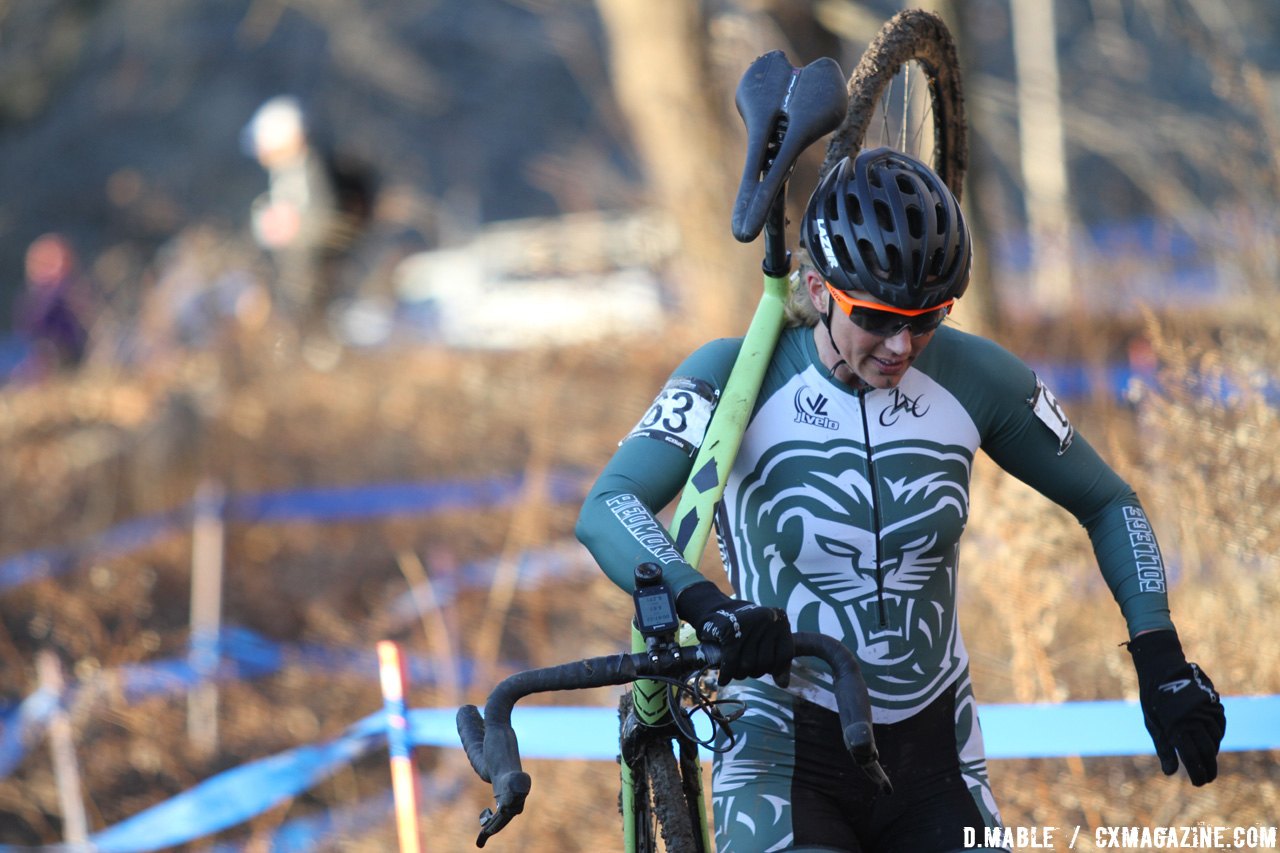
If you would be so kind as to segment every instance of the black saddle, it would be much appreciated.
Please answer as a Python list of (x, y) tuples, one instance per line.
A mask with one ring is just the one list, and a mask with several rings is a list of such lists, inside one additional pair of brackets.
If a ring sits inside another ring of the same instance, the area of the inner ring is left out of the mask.
[(735, 239), (749, 243), (759, 234), (772, 207), (801, 153), (821, 137), (835, 130), (846, 116), (848, 100), (845, 77), (836, 60), (821, 58), (801, 68), (794, 67), (779, 49), (760, 56), (748, 68), (738, 85), (735, 102), (746, 128), (747, 150), (745, 167), (733, 211), (732, 226)]

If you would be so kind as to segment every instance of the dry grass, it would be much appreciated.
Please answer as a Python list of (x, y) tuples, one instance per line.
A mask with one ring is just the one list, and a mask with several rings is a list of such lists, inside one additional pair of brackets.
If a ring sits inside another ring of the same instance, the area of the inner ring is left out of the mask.
[[(1202, 663), (1226, 695), (1269, 694), (1280, 691), (1280, 651), (1269, 641), (1280, 596), (1276, 537), (1280, 527), (1280, 489), (1274, 450), (1280, 431), (1274, 396), (1274, 366), (1280, 358), (1280, 326), (1265, 307), (1256, 305), (1198, 318), (1194, 324), (1148, 315), (1144, 325), (1159, 366), (1159, 387), (1135, 388), (1132, 415), (1086, 408), (1076, 423), (1141, 495), (1157, 527), (1172, 575), (1171, 608), (1189, 657)], [(969, 543), (961, 581), (967, 644), (973, 655), (975, 684), (981, 702), (1033, 702), (1137, 697), (1129, 656), (1117, 645), (1127, 637), (1117, 608), (1100, 579), (1085, 536), (1069, 516), (986, 464), (976, 471)], [(1223, 754), (1219, 779), (1209, 787), (1195, 790), (1184, 777), (1164, 778), (1153, 755), (1122, 758), (993, 761), (991, 778), (1008, 825), (1083, 827), (1079, 849), (1092, 850), (1091, 828), (1110, 825), (1273, 825), (1280, 805), (1280, 777), (1273, 752)], [(1230, 397), (1214, 400), (1202, 393), (1205, 386), (1235, 389)]]
[[(143, 374), (98, 370), (39, 389), (6, 389), (0, 396), (0, 536), (6, 555), (77, 540), (123, 519), (184, 504), (199, 478), (215, 472), (235, 491), (247, 493), (295, 486), (470, 477), (523, 470), (531, 483), (514, 508), (322, 526), (236, 524), (229, 529), (226, 618), (281, 641), (358, 645), (389, 635), (423, 656), (441, 654), (431, 625), (443, 621), (455, 653), (490, 660), (488, 684), (510, 659), (544, 664), (620, 648), (629, 602), (600, 576), (590, 575), (526, 590), (500, 584), (460, 595), (443, 613), (391, 618), (418, 561), (437, 580), (462, 561), (498, 557), (502, 578), (519, 552), (568, 538), (577, 509), (546, 501), (541, 476), (560, 467), (598, 468), (686, 347), (648, 343), (504, 355), (462, 354), (430, 349), (347, 355), (331, 370), (317, 371), (257, 332), (235, 339), (220, 353), (176, 357)], [(1146, 389), (1131, 408), (1091, 405), (1073, 413), (1079, 426), (1142, 494), (1179, 576), (1172, 590), (1174, 614), (1188, 649), (1227, 694), (1280, 693), (1280, 653), (1268, 640), (1277, 602), (1277, 414), (1255, 379), (1280, 361), (1280, 330), (1257, 308), (1183, 327), (1149, 316), (1145, 328), (1162, 369), (1160, 389)], [(229, 767), (333, 735), (381, 705), (372, 674), (319, 674), (296, 666), (222, 691), (220, 750), (198, 755), (185, 740), (185, 699), (179, 695), (125, 703), (107, 675), (123, 664), (185, 653), (190, 538), (180, 530), (138, 552), (111, 560), (85, 553), (67, 574), (8, 591), (0, 605), (0, 688), (11, 698), (30, 691), (34, 651), (52, 647), (88, 689), (72, 713), (92, 826), (108, 826)], [(973, 514), (961, 577), (964, 626), (983, 703), (1134, 697), (1121, 617), (1092, 564), (1086, 536), (1067, 515), (982, 461), (975, 472)], [(1154, 757), (997, 761), (991, 772), (1006, 821), (1016, 825), (1093, 826), (1275, 822), (1280, 784), (1273, 753), (1224, 755), (1220, 780), (1204, 790), (1160, 775)], [(490, 845), (495, 850), (597, 851), (616, 848), (615, 767), (609, 763), (529, 762), (535, 787), (528, 814)], [(419, 763), (431, 782), (422, 814), (435, 850), (472, 850), (477, 816), (490, 794), (450, 750), (420, 750)], [(60, 837), (48, 752), (38, 747), (0, 787), (0, 842), (32, 843)], [(385, 756), (373, 756), (222, 838), (264, 839), (283, 822), (320, 809), (338, 809), (387, 790)], [(378, 830), (335, 840), (333, 850), (392, 849), (390, 816)], [(420, 708), (476, 699), (445, 686), (417, 685), (410, 702)], [(1193, 389), (1196, 376), (1221, 377), (1240, 389), (1237, 398), (1212, 404)], [(611, 705), (610, 690), (569, 699)]]

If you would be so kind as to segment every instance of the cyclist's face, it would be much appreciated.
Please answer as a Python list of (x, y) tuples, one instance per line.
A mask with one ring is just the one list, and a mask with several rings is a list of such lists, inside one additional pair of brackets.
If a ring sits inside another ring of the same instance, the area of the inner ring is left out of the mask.
[[(912, 336), (910, 329), (905, 328), (890, 336), (879, 336), (864, 330), (834, 304), (821, 276), (815, 270), (806, 270), (806, 282), (811, 300), (820, 313), (830, 313), (830, 337), (821, 321), (814, 332), (819, 354), (825, 364), (830, 366), (845, 362), (836, 371), (836, 377), (853, 386), (867, 385), (880, 389), (892, 389), (900, 383), (907, 370), (932, 339), (934, 332), (928, 332), (917, 337)], [(851, 294), (857, 299), (881, 303), (868, 293), (856, 292)]]

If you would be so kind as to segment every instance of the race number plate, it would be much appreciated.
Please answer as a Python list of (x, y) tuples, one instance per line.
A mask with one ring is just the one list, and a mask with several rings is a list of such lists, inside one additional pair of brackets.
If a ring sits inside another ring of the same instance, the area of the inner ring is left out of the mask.
[(642, 436), (657, 439), (673, 445), (692, 457), (703, 442), (715, 404), (716, 393), (710, 384), (700, 379), (688, 377), (672, 377), (658, 395), (644, 416), (623, 441)]
[(1061, 456), (1070, 446), (1074, 437), (1074, 429), (1062, 407), (1040, 378), (1036, 376), (1036, 388), (1033, 395), (1028, 401), (1038, 419), (1048, 427), (1058, 439), (1059, 444), (1058, 455)]

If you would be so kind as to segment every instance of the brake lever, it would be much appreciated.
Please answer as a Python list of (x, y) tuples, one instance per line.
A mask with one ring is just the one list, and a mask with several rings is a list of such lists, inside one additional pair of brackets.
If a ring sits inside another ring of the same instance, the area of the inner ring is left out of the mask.
[(531, 788), (531, 780), (527, 773), (520, 772), (506, 774), (495, 786), (495, 808), (485, 808), (480, 816), (481, 830), (476, 842), (477, 846), (482, 848), (489, 837), (502, 830), (511, 820), (522, 812), (526, 798)]
[(503, 828), (515, 817), (515, 813), (510, 813), (504, 806), (496, 811), (492, 808), (485, 808), (480, 816), (481, 829), (476, 841), (477, 848), (483, 848), (489, 837), (496, 834)]

